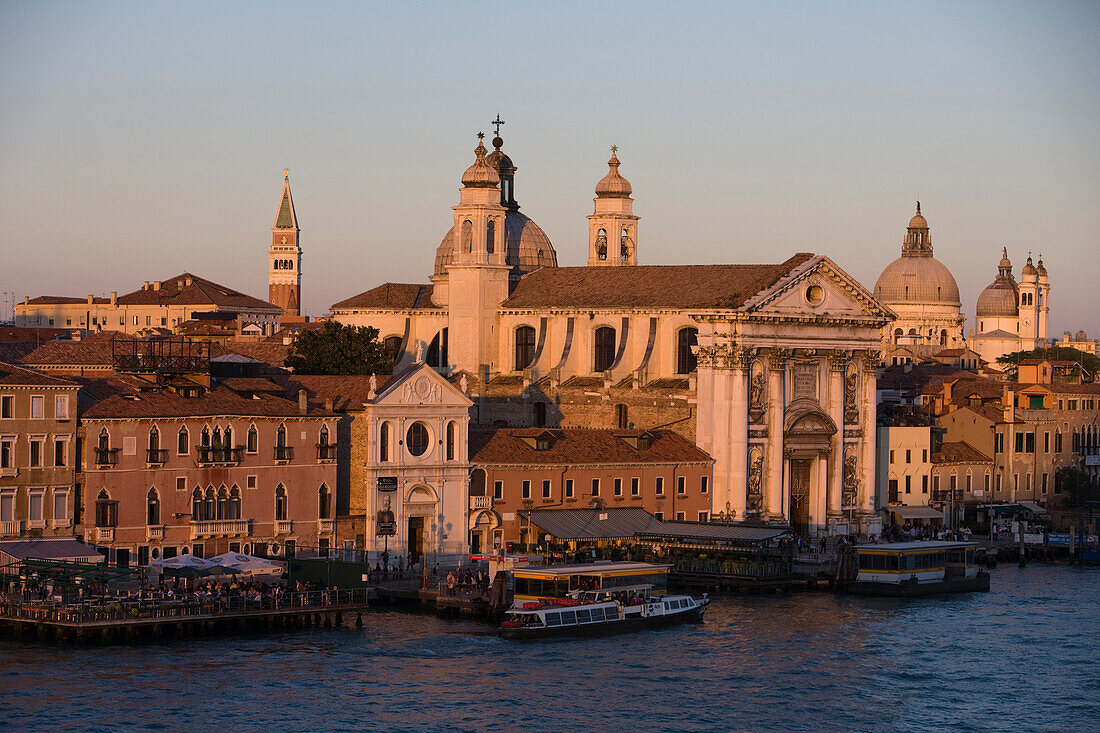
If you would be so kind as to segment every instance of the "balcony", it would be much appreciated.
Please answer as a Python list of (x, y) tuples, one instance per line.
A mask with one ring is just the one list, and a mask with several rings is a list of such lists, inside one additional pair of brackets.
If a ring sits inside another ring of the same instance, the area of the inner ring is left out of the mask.
[(13, 536), (17, 536), (21, 535), (23, 522), (20, 520), (0, 521), (0, 535), (9, 537)]
[(197, 461), (200, 465), (221, 464), (239, 464), (243, 459), (243, 455), (244, 451), (243, 447), (226, 448), (203, 446), (196, 446), (197, 457)]
[(275, 520), (275, 531), (277, 535), (285, 535), (290, 534), (292, 530), (293, 520)]
[(190, 526), (191, 539), (197, 539), (202, 537), (221, 536), (251, 536), (251, 519), (232, 519), (230, 520), (223, 520), (191, 521)]
[(70, 518), (57, 518), (50, 520), (51, 526), (55, 529), (60, 529), (72, 527), (74, 521)]
[(322, 534), (334, 532), (335, 524), (335, 519), (330, 519), (322, 518), (318, 520), (318, 533)]
[(117, 465), (120, 449), (116, 448), (95, 448), (95, 465), (98, 467), (109, 467)]
[(337, 456), (337, 448), (336, 444), (317, 444), (317, 460), (322, 461), (329, 461), (336, 460)]
[(470, 510), (485, 510), (492, 509), (493, 505), (493, 497), (489, 496), (470, 496)]
[(168, 449), (149, 449), (145, 452), (147, 453), (146, 462), (151, 465), (164, 465), (168, 460)]
[(147, 525), (146, 532), (147, 540), (150, 541), (163, 540), (164, 538), (165, 527), (162, 525)]
[(114, 542), (115, 536), (115, 527), (95, 527), (95, 541), (99, 544)]
[(46, 528), (48, 523), (46, 519), (30, 519), (27, 523), (27, 527), (29, 530), (44, 529)]
[(17, 477), (19, 473), (19, 469), (16, 467), (2, 467), (0, 470), (0, 477)]
[(1016, 408), (1014, 413), (1017, 420), (1021, 420), (1027, 423), (1048, 422), (1055, 420), (1054, 409), (1045, 408)]
[(278, 462), (288, 462), (294, 459), (294, 449), (290, 446), (275, 446), (273, 450), (274, 460)]

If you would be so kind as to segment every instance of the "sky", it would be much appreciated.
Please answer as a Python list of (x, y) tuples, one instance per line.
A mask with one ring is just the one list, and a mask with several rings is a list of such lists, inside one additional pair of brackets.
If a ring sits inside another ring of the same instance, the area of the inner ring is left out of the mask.
[(1058, 2), (440, 3), (69, 3), (2, 1), (0, 14), (0, 319), (11, 316), (11, 297), (121, 293), (187, 271), (266, 298), (267, 250), (285, 168), (289, 168), (304, 250), (302, 300), (308, 315), (323, 315), (331, 304), (386, 281), (426, 282), (477, 138), (499, 112), (505, 149), (517, 165), (516, 194), (523, 210), (548, 233), (562, 265), (584, 265), (594, 185), (604, 174), (612, 143), (634, 190), (641, 264), (780, 262), (799, 250), (826, 254), (871, 290), (881, 270), (897, 256), (917, 198), (929, 222), (935, 253), (959, 281), (969, 334), (977, 293), (995, 277), (1001, 247), (1007, 247), (1018, 274), (1029, 251), (1043, 257), (1051, 278), (1051, 335), (1083, 329), (1100, 338), (1100, 241), (1100, 2)]

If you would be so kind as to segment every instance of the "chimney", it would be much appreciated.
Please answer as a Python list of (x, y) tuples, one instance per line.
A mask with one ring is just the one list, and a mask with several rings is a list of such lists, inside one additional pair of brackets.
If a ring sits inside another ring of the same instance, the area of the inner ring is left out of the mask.
[(161, 281), (155, 281), (153, 284), (153, 290), (156, 291), (160, 291), (161, 287)]
[(148, 290), (150, 286), (150, 285), (149, 281), (144, 281), (142, 288), (143, 291)]
[(307, 393), (305, 389), (301, 389), (298, 394), (298, 398), (299, 410), (300, 414), (304, 415), (307, 413), (308, 409)]
[(110, 302), (111, 306), (117, 306), (117, 291), (111, 291), (110, 296)]
[(324, 408), (326, 412), (333, 412), (333, 398), (329, 397), (324, 400)]
[(187, 277), (186, 277), (184, 281), (184, 285), (190, 287), (193, 283), (193, 279), (189, 276)]
[[(29, 303), (29, 296), (25, 296), (24, 299), (23, 303), (24, 305), (28, 305)], [(1067, 334), (1068, 336), (1068, 331)]]

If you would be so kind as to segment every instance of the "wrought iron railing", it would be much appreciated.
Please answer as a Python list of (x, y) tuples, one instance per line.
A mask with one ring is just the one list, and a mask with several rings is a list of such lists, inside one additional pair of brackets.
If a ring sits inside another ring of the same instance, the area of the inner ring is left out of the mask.
[(293, 446), (274, 446), (274, 460), (279, 461), (289, 461), (293, 460), (294, 454)]
[(225, 463), (240, 463), (243, 459), (243, 455), (244, 451), (243, 447), (225, 447), (227, 448), (204, 446), (196, 446), (197, 460), (200, 464)]
[(147, 455), (146, 462), (150, 464), (163, 464), (167, 462), (168, 458), (168, 449), (147, 449)]
[(317, 444), (317, 460), (335, 460), (337, 457), (337, 448), (336, 444)]
[(96, 466), (112, 466), (117, 465), (120, 449), (116, 448), (94, 448)]

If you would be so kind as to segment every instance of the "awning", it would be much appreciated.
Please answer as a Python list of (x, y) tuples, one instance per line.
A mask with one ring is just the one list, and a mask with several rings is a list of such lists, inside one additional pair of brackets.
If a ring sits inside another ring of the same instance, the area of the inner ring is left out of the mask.
[(1036, 514), (1046, 514), (1046, 510), (1042, 506), (1032, 501), (1021, 501), (1017, 502), (1031, 513)]
[(646, 530), (652, 526), (661, 524), (652, 514), (640, 508), (560, 509), (536, 510), (520, 513), (529, 517), (531, 523), (558, 540), (571, 541), (614, 540), (626, 540), (633, 539), (636, 533)]
[(652, 528), (636, 533), (636, 539), (649, 542), (712, 542), (734, 544), (749, 544), (753, 545), (780, 537), (790, 532), (787, 528), (752, 526), (729, 524), (715, 524), (673, 521), (656, 524)]
[(904, 519), (938, 519), (942, 520), (944, 517), (943, 513), (927, 506), (890, 506), (886, 509), (891, 513)]

